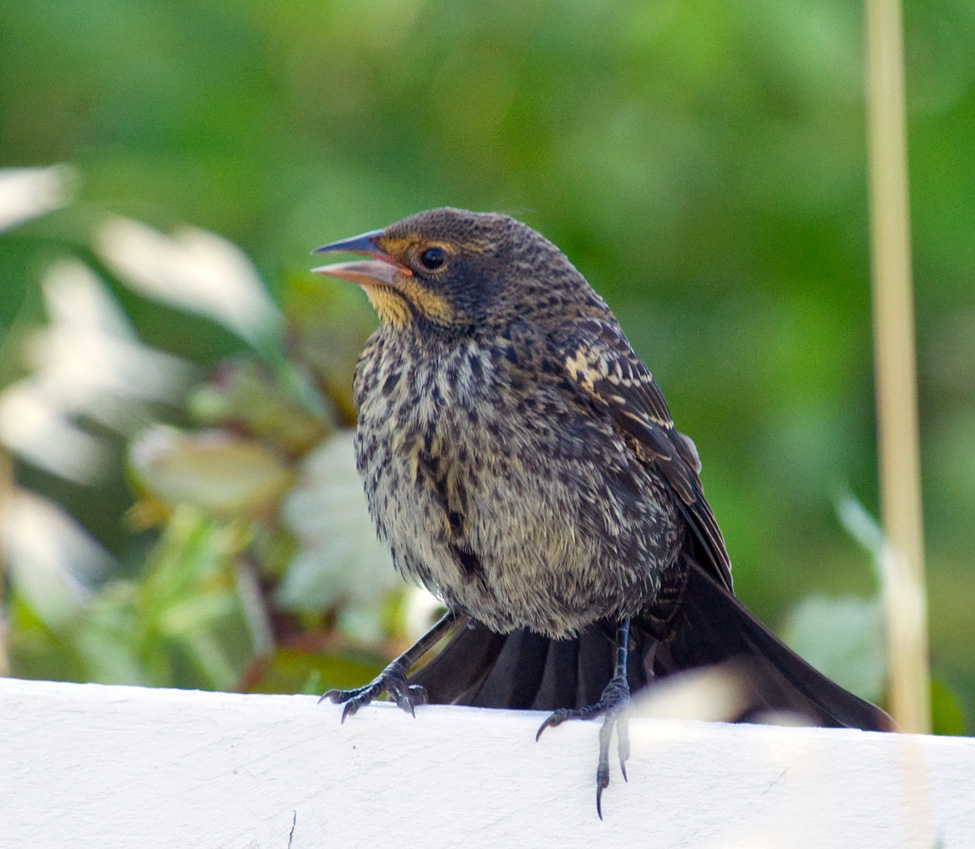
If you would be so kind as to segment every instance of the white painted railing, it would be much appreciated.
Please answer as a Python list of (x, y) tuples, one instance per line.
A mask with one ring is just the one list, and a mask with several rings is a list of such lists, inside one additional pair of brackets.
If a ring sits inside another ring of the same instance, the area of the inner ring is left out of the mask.
[(372, 705), (340, 725), (340, 708), (306, 696), (239, 695), (0, 679), (0, 847), (79, 847), (297, 849), (304, 847), (457, 847), (633, 847), (713, 849), (734, 847), (968, 849), (975, 847), (975, 738), (947, 738), (633, 718), (627, 784), (613, 762), (612, 783), (603, 796), (604, 821), (597, 819), (594, 802), (598, 723), (571, 722), (534, 740), (542, 714), (421, 706), (414, 720), (391, 704)]

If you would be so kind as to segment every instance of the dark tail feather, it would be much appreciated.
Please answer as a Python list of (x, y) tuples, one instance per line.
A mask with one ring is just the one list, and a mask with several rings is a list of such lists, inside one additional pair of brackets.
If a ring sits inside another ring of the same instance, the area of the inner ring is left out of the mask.
[[(866, 730), (893, 730), (894, 724), (884, 712), (836, 685), (787, 648), (729, 592), (721, 587), (696, 564), (688, 560), (687, 583), (679, 609), (670, 621), (668, 633), (661, 637), (659, 620), (636, 616), (631, 625), (629, 684), (634, 693), (665, 677), (696, 668), (729, 665), (743, 689), (745, 707), (735, 719), (750, 720), (775, 710), (800, 714), (823, 726), (860, 728)], [(550, 710), (581, 707), (597, 702), (613, 673), (615, 622), (599, 621), (571, 640), (554, 640), (523, 630), (501, 636), (476, 623), (461, 628), (434, 659), (411, 676), (410, 683), (424, 685), (430, 702), (500, 708)]]
[(712, 666), (731, 661), (744, 688), (748, 707), (740, 718), (748, 719), (769, 711), (787, 711), (804, 716), (825, 727), (852, 727), (867, 730), (894, 730), (894, 723), (886, 713), (868, 702), (850, 693), (820, 673), (786, 646), (758, 620), (728, 591), (721, 587), (695, 563), (688, 561), (687, 583), (680, 610), (673, 621), (670, 634), (656, 648), (654, 659), (657, 678), (693, 668)]
[[(615, 625), (608, 621), (597, 622), (573, 639), (555, 640), (522, 629), (500, 636), (476, 622), (459, 629), (439, 653), (410, 676), (410, 683), (424, 686), (429, 703), (516, 709), (554, 710), (587, 706), (598, 702), (613, 671)], [(654, 669), (653, 658), (658, 641), (638, 625), (632, 629), (629, 680), (632, 693), (643, 689), (658, 675), (668, 674), (677, 669)]]
[[(472, 622), (460, 627), (443, 648), (425, 665), (412, 674), (408, 680), (411, 685), (420, 685), (425, 688), (428, 702), (435, 704), (472, 704), (471, 700), (495, 665), (507, 641), (512, 635), (496, 634), (478, 623)], [(491, 706), (504, 707), (508, 705), (499, 704)]]
[(456, 704), (498, 708), (552, 710), (562, 707), (580, 706), (597, 702), (612, 673), (613, 643), (604, 629), (594, 626), (571, 640), (554, 640), (522, 629), (501, 636), (474, 621), (459, 630), (433, 659), (410, 676), (410, 683), (422, 685), (426, 689), (428, 702), (438, 704)]

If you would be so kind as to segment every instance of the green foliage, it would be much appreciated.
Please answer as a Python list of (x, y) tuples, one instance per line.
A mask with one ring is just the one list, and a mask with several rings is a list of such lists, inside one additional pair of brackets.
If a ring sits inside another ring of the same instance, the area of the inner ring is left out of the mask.
[(247, 654), (233, 641), (241, 625), (232, 564), (233, 541), (229, 532), (188, 509), (181, 509), (169, 524), (137, 582), (110, 579), (70, 620), (47, 624), (34, 613), (29, 601), (13, 590), (10, 608), (10, 622), (12, 671), (14, 675), (71, 680), (224, 689), (234, 687)]
[(857, 597), (829, 598), (814, 595), (807, 597), (791, 611), (782, 632), (783, 638), (787, 644), (822, 672), (848, 690), (874, 702), (882, 701), (885, 692), (886, 662), (884, 647), (882, 610), (878, 600)]
[[(190, 373), (184, 362), (141, 343), (108, 288), (100, 261), (59, 261), (45, 270), (41, 283), (49, 323), (32, 333), (26, 373), (0, 393), (3, 442), (13, 452), (77, 484), (96, 484), (111, 456), (105, 449), (106, 430), (127, 442), (127, 474), (137, 500), (127, 514), (129, 529), (158, 529), (149, 553), (129, 570), (103, 550), (58, 504), (11, 481), (0, 528), (9, 561), (9, 641), (3, 654), (13, 674), (160, 686), (291, 691), (350, 683), (353, 676), (376, 671), (390, 641), (405, 640), (404, 587), (374, 532), (354, 465), (351, 430), (340, 427), (341, 409), (351, 414), (348, 373), (338, 380), (335, 369), (353, 364), (366, 331), (345, 320), (328, 288), (318, 287), (286, 300), (286, 308), (316, 319), (278, 321), (252, 271), (237, 249), (213, 235), (183, 229), (172, 236), (102, 212), (86, 238), (118, 282), (146, 296), (213, 318), (255, 348), (224, 360), (179, 403), (196, 426), (189, 430), (148, 423), (146, 402), (173, 399)], [(37, 183), (53, 175), (37, 170), (8, 176)], [(342, 387), (337, 397), (328, 395), (328, 383)]]
[(934, 734), (959, 736), (966, 733), (966, 725), (962, 710), (956, 695), (941, 681), (934, 679), (932, 683), (932, 728)]
[[(146, 401), (130, 418), (221, 431), (257, 445), (299, 481), (322, 439), (352, 422), (351, 368), (374, 318), (358, 292), (309, 277), (309, 249), (440, 203), (513, 212), (557, 242), (608, 300), (658, 379), (681, 427), (694, 437), (703, 460), (705, 489), (729, 543), (739, 595), (767, 622), (812, 590), (834, 596), (869, 592), (871, 569), (830, 510), (830, 493), (845, 484), (876, 513), (866, 209), (861, 9), (840, 2), (615, 3), (434, 0), (130, 3), (119, 0), (0, 0), (0, 167), (68, 163), (78, 166), (77, 202), (0, 234), (0, 392), (35, 372), (24, 346), (48, 320), (38, 285), (58, 259), (78, 260), (96, 277), (138, 338), (201, 369), (182, 373), (182, 390)], [(975, 66), (969, 58), (975, 23), (971, 2), (946, 0), (936, 6), (908, 2), (905, 16), (924, 474), (934, 669), (956, 691), (971, 728), (975, 678), (971, 657), (971, 514), (975, 508), (975, 314), (971, 295), (975, 269)], [(70, 478), (21, 458), (13, 468), (18, 488), (41, 492), (79, 519), (110, 555), (109, 571), (73, 577), (58, 619), (46, 621), (12, 574), (6, 591), (9, 649), (19, 674), (95, 677), (92, 641), (71, 636), (105, 604), (101, 630), (115, 634), (157, 565), (120, 519), (132, 500), (122, 472), (126, 441), (141, 431), (132, 421), (93, 422), (93, 408), (70, 413), (71, 438), (97, 437), (101, 476)], [(118, 214), (149, 223), (178, 243), (183, 222), (223, 235), (253, 258), (284, 316), (287, 332), (270, 320), (259, 337), (139, 293), (107, 258), (99, 237)], [(180, 620), (210, 634), (208, 647), (153, 626), (162, 647), (149, 668), (182, 684), (261, 679), (252, 666), (266, 649), (237, 581), (215, 591), (213, 606)], [(298, 541), (275, 513), (283, 499), (278, 490), (251, 513), (223, 581), (256, 557), (255, 580), (279, 587)], [(285, 609), (272, 588), (258, 586), (273, 645), (303, 633), (329, 636), (343, 604), (316, 612)], [(131, 637), (106, 648), (102, 680), (152, 680)], [(162, 523), (164, 541), (179, 510), (143, 496), (143, 521)], [(215, 545), (224, 527), (203, 509), (196, 519), (212, 528), (180, 551), (192, 561), (195, 545)], [(377, 630), (384, 640), (402, 638), (402, 616), (390, 616)], [(378, 639), (345, 620), (345, 639)], [(301, 688), (307, 675), (288, 673), (281, 680)], [(182, 393), (211, 375), (186, 406)]]

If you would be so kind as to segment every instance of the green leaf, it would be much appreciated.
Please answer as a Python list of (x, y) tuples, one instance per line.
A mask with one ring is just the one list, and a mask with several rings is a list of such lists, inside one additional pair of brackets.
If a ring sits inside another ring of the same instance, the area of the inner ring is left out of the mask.
[(271, 450), (258, 443), (242, 439), (224, 431), (209, 431), (187, 435), (171, 428), (157, 426), (144, 433), (130, 448), (131, 467), (139, 483), (161, 500), (170, 505), (189, 504), (215, 515), (228, 517), (259, 514), (268, 510), (293, 481), (293, 471)]
[(932, 727), (933, 733), (938, 735), (959, 736), (966, 734), (964, 717), (961, 707), (955, 695), (944, 682), (937, 679), (932, 679), (931, 686)]
[(338, 626), (346, 633), (367, 641), (375, 641), (381, 635), (382, 604), (391, 592), (404, 587), (401, 579), (395, 574), (387, 547), (378, 541), (355, 467), (352, 431), (339, 431), (305, 458), (297, 484), (286, 496), (282, 505), (282, 521), (298, 540), (298, 548), (275, 594), (276, 602), (287, 610), (310, 611), (340, 607)]
[(871, 701), (878, 701), (883, 694), (886, 672), (882, 610), (877, 600), (851, 596), (831, 598), (810, 595), (791, 610), (781, 635), (787, 644), (822, 673), (847, 689)]

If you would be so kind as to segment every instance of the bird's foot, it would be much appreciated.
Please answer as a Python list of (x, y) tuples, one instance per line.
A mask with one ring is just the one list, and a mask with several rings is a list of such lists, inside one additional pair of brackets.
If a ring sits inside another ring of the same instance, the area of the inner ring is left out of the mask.
[(627, 780), (625, 764), (630, 755), (630, 748), (628, 732), (628, 717), (625, 710), (630, 700), (629, 685), (626, 676), (614, 676), (606, 686), (599, 701), (592, 705), (574, 709), (561, 709), (554, 712), (543, 722), (536, 735), (536, 741), (547, 728), (558, 726), (567, 720), (578, 719), (588, 720), (600, 716), (604, 717), (599, 736), (600, 747), (597, 774), (596, 806), (598, 815), (602, 820), (601, 805), (601, 796), (603, 791), (609, 784), (609, 752), (614, 726), (617, 733), (617, 749), (623, 780)]
[(340, 690), (334, 689), (326, 692), (320, 697), (319, 702), (328, 699), (334, 703), (345, 703), (341, 721), (344, 722), (347, 717), (356, 713), (358, 709), (368, 704), (384, 692), (404, 710), (415, 716), (414, 709), (416, 705), (426, 703), (426, 694), (424, 688), (416, 685), (409, 685), (403, 665), (394, 660), (371, 682), (364, 686), (349, 690)]

